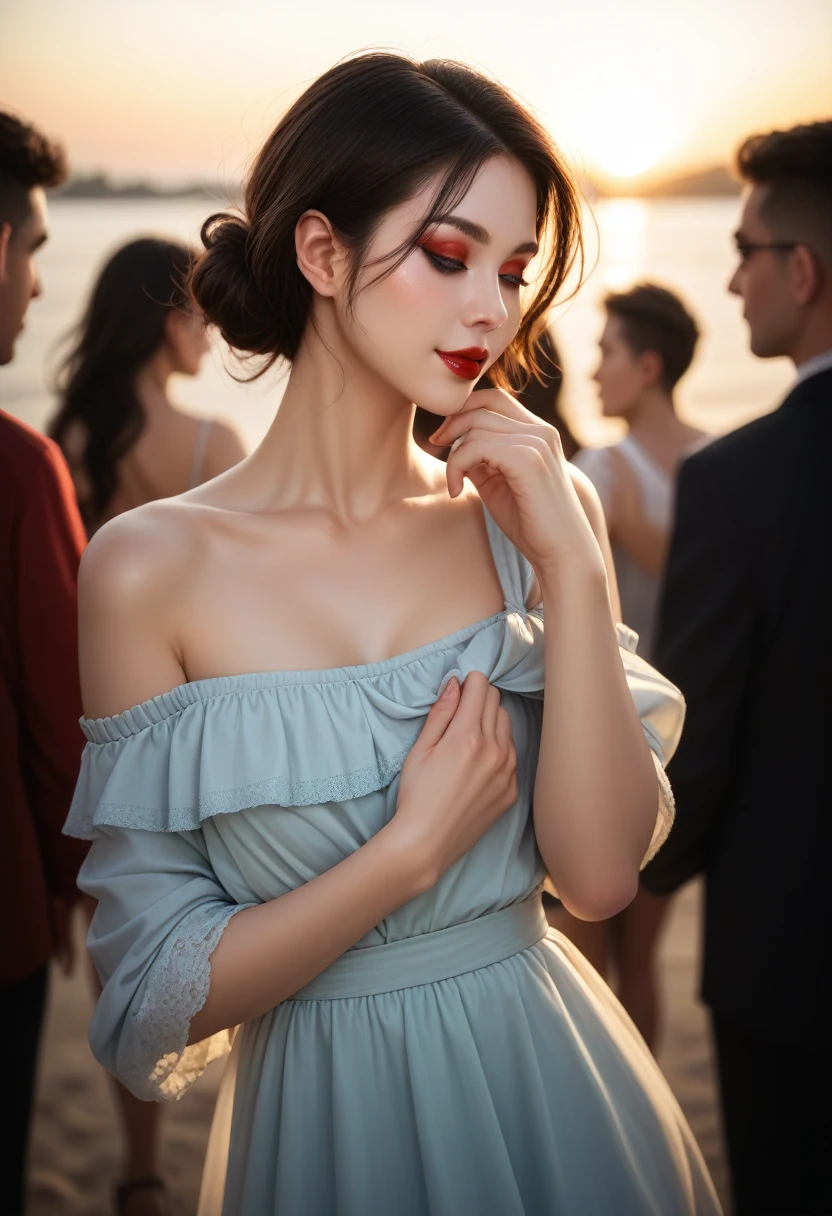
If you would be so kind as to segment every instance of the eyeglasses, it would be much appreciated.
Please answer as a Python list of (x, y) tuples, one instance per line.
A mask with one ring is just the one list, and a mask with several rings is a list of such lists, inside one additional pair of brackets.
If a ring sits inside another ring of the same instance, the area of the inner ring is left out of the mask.
[(747, 261), (754, 252), (764, 250), (792, 252), (797, 246), (797, 242), (789, 243), (783, 242), (763, 243), (735, 242), (736, 251), (743, 262)]

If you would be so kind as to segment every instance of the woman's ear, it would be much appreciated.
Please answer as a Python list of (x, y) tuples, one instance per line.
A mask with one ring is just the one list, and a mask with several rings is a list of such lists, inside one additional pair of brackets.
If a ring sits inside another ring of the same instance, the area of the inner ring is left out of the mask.
[(310, 210), (303, 214), (296, 225), (295, 236), (297, 263), (300, 270), (318, 294), (327, 297), (334, 297), (342, 285), (347, 273), (347, 250), (338, 239), (329, 220), (321, 212)]
[(163, 328), (165, 339), (174, 352), (178, 354), (181, 343), (183, 331), (186, 321), (186, 316), (179, 308), (171, 307), (166, 310), (163, 322)]

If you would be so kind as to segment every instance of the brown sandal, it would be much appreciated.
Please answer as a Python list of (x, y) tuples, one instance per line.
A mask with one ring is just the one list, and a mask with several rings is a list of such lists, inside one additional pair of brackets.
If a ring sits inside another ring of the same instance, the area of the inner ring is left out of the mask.
[(163, 1179), (151, 1176), (127, 1181), (119, 1184), (115, 1190), (115, 1208), (116, 1216), (126, 1216), (126, 1204), (131, 1195), (141, 1190), (156, 1190), (166, 1194), (166, 1188)]

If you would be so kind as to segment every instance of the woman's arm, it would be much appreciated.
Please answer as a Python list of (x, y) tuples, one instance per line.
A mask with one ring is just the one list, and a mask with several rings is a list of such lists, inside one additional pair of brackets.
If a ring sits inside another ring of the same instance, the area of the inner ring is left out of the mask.
[(534, 800), (535, 829), (539, 847), (563, 903), (574, 915), (587, 920), (605, 919), (627, 905), (636, 893), (639, 867), (649, 844), (657, 816), (656, 770), (626, 680), (612, 620), (620, 618), (616, 580), (600, 502), (586, 481), (573, 474), (573, 484), (604, 558), (604, 569), (576, 561), (570, 566), (562, 564), (539, 574), (546, 616), (545, 643), (546, 694)]
[[(396, 813), (391, 822), (357, 852), (301, 888), (262, 905), (241, 910), (230, 919), (211, 955), (211, 982), (204, 1005), (191, 1019), (189, 1044), (266, 1012), (309, 982), (391, 912), (432, 885), (517, 800), (516, 759), (507, 712), (500, 705), (500, 693), (479, 673), (471, 674), (462, 688), (453, 680), (432, 709), (402, 771)], [(82, 679), (87, 716), (110, 716), (186, 680), (176, 641), (175, 606), (179, 600), (177, 581), (189, 578), (190, 543), (174, 507), (156, 504), (116, 519), (96, 536), (83, 562), (81, 609)]]
[(449, 492), (460, 494), (464, 476), (473, 482), (494, 520), (533, 565), (546, 611), (544, 719), (534, 798), (535, 829), (541, 853), (567, 909), (582, 919), (604, 919), (623, 908), (635, 895), (639, 868), (653, 834), (658, 801), (656, 771), (626, 679), (613, 626), (611, 595), (617, 608), (617, 593), (600, 503), (584, 481), (564, 460), (557, 434), (499, 389), (477, 393), (467, 409), (447, 420), (432, 437), (436, 443), (462, 442), (452, 450), (447, 467)]

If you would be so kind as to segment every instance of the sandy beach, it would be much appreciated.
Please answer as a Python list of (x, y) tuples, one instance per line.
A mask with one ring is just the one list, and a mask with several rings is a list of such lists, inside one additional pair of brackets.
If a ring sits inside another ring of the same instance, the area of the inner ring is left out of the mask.
[[(29, 1216), (109, 1216), (113, 1183), (118, 1169), (119, 1142), (107, 1079), (90, 1054), (86, 1032), (93, 1001), (85, 970), (80, 966), (71, 979), (54, 974), (43, 1052), (31, 1156)], [(728, 1214), (724, 1158), (718, 1122), (711, 1051), (705, 1011), (696, 997), (698, 971), (700, 888), (694, 884), (685, 889), (675, 902), (662, 944), (661, 971), (666, 1023), (658, 1059), (702, 1149)], [(165, 1106), (164, 1166), (172, 1197), (172, 1216), (192, 1216), (196, 1209), (202, 1163), (214, 1101), (224, 1063), (215, 1062), (182, 1101)]]

